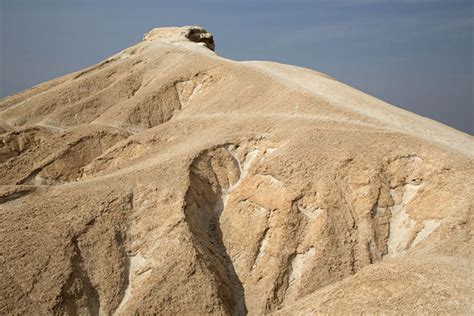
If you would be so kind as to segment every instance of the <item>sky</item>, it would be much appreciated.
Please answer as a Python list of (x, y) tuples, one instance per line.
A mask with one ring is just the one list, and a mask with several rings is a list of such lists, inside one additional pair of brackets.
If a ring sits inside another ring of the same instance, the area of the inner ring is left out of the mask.
[(311, 68), (328, 74), (345, 83), (392, 104), (433, 119), (474, 135), (474, 111), (473, 88), (474, 66), (474, 0), (468, 0), (264, 0), (241, 0), (237, 1), (215, 0), (188, 1), (132, 0), (0, 0), (0, 97), (12, 94), (39, 83), (93, 64), (141, 40), (143, 34), (157, 26), (202, 25), (215, 36), (217, 54), (234, 60), (269, 60)]

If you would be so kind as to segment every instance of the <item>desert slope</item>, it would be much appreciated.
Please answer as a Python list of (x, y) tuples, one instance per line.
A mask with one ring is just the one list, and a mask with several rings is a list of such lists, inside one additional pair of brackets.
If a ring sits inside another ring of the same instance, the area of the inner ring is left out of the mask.
[(473, 309), (473, 247), (471, 227), (473, 222), (474, 142), (472, 136), (392, 106), (315, 71), (271, 62), (236, 62), (215, 55), (212, 35), (200, 27), (158, 28), (144, 35), (144, 40), (91, 67), (42, 84), (0, 100), (0, 208), (1, 250), (0, 313), (5, 314), (163, 314), (364, 313), (471, 313)]

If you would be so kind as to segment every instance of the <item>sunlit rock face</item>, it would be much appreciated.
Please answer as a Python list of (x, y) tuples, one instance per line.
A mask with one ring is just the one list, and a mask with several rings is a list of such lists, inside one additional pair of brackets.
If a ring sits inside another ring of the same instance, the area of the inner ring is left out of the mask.
[(472, 309), (473, 286), (471, 225), (473, 220), (474, 142), (470, 136), (380, 101), (320, 73), (302, 68), (269, 62), (236, 62), (216, 56), (213, 36), (204, 28), (191, 26), (153, 29), (138, 43), (89, 68), (53, 80), (0, 100), (0, 271), (0, 314), (128, 315), (141, 314), (258, 314), (435, 313), (469, 314)]
[(155, 28), (149, 32), (144, 35), (143, 40), (146, 41), (163, 41), (171, 43), (186, 42), (190, 42), (198, 44), (206, 47), (213, 51), (215, 50), (215, 45), (213, 35), (203, 28), (199, 26), (186, 26), (182, 27)]

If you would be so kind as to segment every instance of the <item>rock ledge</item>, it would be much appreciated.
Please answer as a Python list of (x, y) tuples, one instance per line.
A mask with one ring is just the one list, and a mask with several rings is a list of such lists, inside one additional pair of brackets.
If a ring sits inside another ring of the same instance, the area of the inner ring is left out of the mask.
[(175, 27), (155, 28), (150, 31), (144, 35), (143, 40), (146, 41), (153, 41), (158, 40), (172, 43), (189, 41), (197, 43), (208, 48), (213, 51), (215, 50), (215, 45), (213, 35), (206, 30), (202, 27), (198, 26), (185, 26), (181, 27)]

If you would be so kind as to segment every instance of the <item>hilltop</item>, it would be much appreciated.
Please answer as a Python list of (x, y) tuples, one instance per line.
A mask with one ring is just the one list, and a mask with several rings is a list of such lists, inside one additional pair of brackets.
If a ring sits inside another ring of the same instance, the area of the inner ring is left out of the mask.
[(218, 44), (210, 33), (200, 26), (152, 29), (140, 42), (89, 68), (57, 78), (0, 100), (0, 272), (0, 314), (205, 314), (395, 313), (472, 313), (474, 275), (472, 230), (474, 194), (473, 137), (379, 100), (314, 70), (271, 62), (255, 61), (237, 62), (217, 56)]

